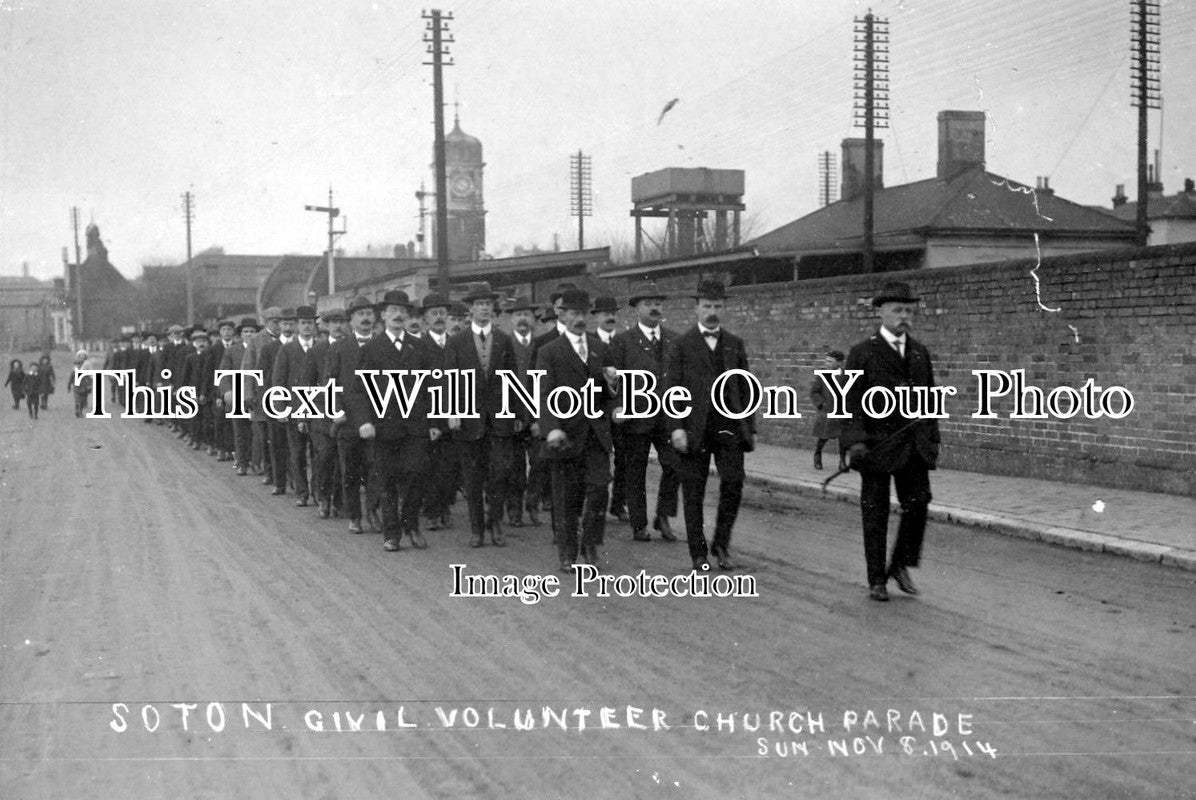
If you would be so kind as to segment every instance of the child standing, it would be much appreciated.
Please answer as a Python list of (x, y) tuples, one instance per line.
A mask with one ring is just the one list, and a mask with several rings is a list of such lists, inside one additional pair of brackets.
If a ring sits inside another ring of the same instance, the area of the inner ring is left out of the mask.
[(24, 377), (24, 392), (30, 419), (38, 419), (38, 413), (43, 385), (43, 380), (37, 363), (31, 363)]
[(4, 386), (9, 388), (14, 402), (13, 409), (19, 410), (21, 400), (24, 396), (24, 383), (25, 375), (22, 362), (18, 359), (13, 359), (10, 364), (10, 371)]

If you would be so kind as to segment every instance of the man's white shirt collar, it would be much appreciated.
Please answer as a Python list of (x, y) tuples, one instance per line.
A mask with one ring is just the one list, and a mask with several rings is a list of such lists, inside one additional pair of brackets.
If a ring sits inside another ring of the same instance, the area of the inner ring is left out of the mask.
[(637, 323), (644, 336), (650, 340), (654, 338), (660, 339), (660, 327), (651, 328), (646, 326), (642, 322)]
[(474, 335), (489, 335), (493, 327), (489, 324), (484, 327), (479, 327), (476, 322), (471, 322), (471, 328)]

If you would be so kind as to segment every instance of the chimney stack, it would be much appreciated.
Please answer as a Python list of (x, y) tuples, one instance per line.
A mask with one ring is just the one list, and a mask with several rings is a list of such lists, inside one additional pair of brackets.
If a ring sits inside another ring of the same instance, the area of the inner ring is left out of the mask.
[[(845, 138), (841, 144), (841, 200), (850, 200), (861, 195), (864, 187), (865, 151), (865, 138)], [(874, 190), (883, 189), (883, 140), (873, 139), (873, 168)]]
[(966, 111), (948, 110), (939, 112), (937, 117), (939, 129), (937, 177), (942, 180), (950, 180), (962, 172), (973, 168), (982, 167), (985, 163), (985, 113), (981, 111)]
[(1054, 189), (1049, 186), (1049, 176), (1038, 176), (1037, 181), (1037, 192), (1047, 196), (1054, 196)]
[(1190, 195), (1196, 193), (1196, 185), (1192, 178), (1184, 178), (1184, 192)]
[(1115, 194), (1112, 199), (1113, 208), (1118, 208), (1126, 204), (1129, 198), (1125, 195), (1124, 184), (1117, 184), (1115, 190)]

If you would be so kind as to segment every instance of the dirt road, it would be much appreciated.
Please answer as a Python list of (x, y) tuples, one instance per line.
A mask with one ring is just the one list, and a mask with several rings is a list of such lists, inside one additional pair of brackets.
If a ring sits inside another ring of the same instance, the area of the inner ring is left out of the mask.
[[(0, 424), (0, 798), (262, 798), (473, 797), (1196, 798), (1196, 590), (1192, 574), (941, 525), (929, 529), (918, 597), (879, 604), (865, 600), (857, 512), (843, 503), (750, 496), (734, 541), (759, 593), (757, 598), (571, 598), (568, 575), (560, 596), (527, 605), (516, 598), (452, 598), (451, 563), (490, 574), (554, 574), (548, 528), (512, 530), (508, 548), (469, 549), (464, 528), (429, 534), (430, 549), (383, 553), (379, 535), (349, 536), (342, 521), (324, 521), (206, 455), (184, 449), (166, 428), (127, 420), (76, 420), (60, 392), (38, 422), (7, 411)], [(683, 543), (636, 543), (617, 522), (608, 528), (608, 568), (617, 573), (680, 574), (688, 565)]]

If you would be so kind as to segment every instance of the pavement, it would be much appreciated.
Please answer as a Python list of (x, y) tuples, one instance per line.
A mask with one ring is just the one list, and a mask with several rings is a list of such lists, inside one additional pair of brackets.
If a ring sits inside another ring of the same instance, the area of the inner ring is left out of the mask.
[[(1116, 489), (1088, 485), (942, 469), (931, 472), (931, 486), (934, 498), (928, 510), (931, 519), (984, 528), (994, 532), (1089, 551), (1107, 553), (1196, 571), (1196, 500), (1174, 495)], [(837, 469), (837, 449), (832, 441), (824, 452), (825, 468), (820, 471), (813, 468), (812, 451), (761, 444), (744, 459), (748, 482), (780, 492), (858, 502), (860, 481), (857, 473), (842, 474), (823, 491), (821, 483)], [(893, 512), (900, 511), (893, 494)]]

